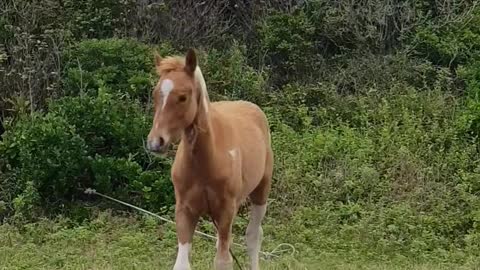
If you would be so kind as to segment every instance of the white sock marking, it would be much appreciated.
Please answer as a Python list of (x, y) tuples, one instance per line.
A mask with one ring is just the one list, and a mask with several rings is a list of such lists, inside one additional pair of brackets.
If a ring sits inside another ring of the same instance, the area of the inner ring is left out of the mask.
[(259, 270), (259, 253), (261, 248), (261, 244), (263, 233), (262, 226), (261, 228), (261, 223), (265, 215), (266, 211), (266, 204), (262, 205), (258, 205), (252, 204), (250, 216), (250, 221), (247, 227), (246, 233), (246, 237), (248, 254), (250, 258), (251, 270)]
[(177, 258), (173, 269), (176, 270), (190, 270), (189, 255), (191, 248), (191, 243), (187, 243), (183, 244), (179, 243), (178, 245), (178, 249)]
[(161, 88), (163, 99), (162, 111), (165, 106), (167, 102), (168, 97), (171, 91), (173, 90), (174, 86), (173, 81), (169, 79), (166, 79), (162, 82), (161, 87)]

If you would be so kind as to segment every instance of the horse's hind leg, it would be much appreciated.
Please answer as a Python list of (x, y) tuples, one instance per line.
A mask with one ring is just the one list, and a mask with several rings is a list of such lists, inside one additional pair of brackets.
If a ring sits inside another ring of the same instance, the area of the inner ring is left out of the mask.
[(250, 265), (252, 270), (256, 270), (259, 269), (259, 253), (261, 248), (261, 244), (263, 235), (263, 230), (261, 226), (261, 223), (266, 212), (266, 203), (261, 205), (252, 204), (250, 217), (250, 221), (247, 227), (246, 234), (246, 238), (248, 254), (250, 258)]
[(268, 195), (270, 191), (273, 168), (273, 155), (271, 149), (268, 154), (264, 176), (258, 186), (249, 196), (252, 202), (250, 216), (250, 220), (246, 230), (246, 238), (248, 254), (250, 259), (251, 270), (259, 270), (259, 253), (261, 249), (263, 231), (261, 224), (266, 212)]

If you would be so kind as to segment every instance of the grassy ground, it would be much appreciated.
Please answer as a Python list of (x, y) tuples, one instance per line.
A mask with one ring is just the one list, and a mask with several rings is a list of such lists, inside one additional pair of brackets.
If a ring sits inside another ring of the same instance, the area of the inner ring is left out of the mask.
[[(55, 221), (47, 220), (19, 227), (8, 225), (0, 225), (0, 269), (171, 269), (175, 260), (176, 244), (175, 231), (170, 224), (161, 224), (150, 218), (141, 218), (129, 216), (121, 216), (101, 211), (94, 220), (82, 225), (75, 224), (67, 219), (59, 219)], [(279, 258), (262, 262), (263, 269), (426, 269), (480, 269), (480, 260), (473, 258), (458, 264), (434, 262), (417, 262), (400, 257), (396, 258), (380, 258), (376, 259), (351, 256), (346, 253), (329, 253), (319, 250), (310, 250), (306, 248), (301, 248), (294, 255), (285, 254)], [(194, 269), (211, 269), (214, 253), (214, 242), (195, 236), (192, 260)], [(284, 239), (275, 241), (267, 236), (273, 233), (274, 227), (266, 225), (264, 250), (270, 250)], [(235, 246), (234, 251), (242, 264), (247, 261), (243, 250)], [(199, 227), (203, 230), (210, 231), (210, 225), (206, 224)], [(235, 236), (235, 241), (242, 242), (238, 229)], [(305, 247), (308, 243), (291, 243), (299, 247)]]

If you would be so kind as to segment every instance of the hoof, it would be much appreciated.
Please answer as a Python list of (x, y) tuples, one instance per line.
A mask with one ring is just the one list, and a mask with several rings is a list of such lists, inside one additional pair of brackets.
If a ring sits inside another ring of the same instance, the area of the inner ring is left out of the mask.
[(233, 270), (233, 260), (231, 257), (230, 260), (216, 260), (215, 263), (215, 270)]
[(189, 265), (187, 266), (174, 266), (173, 270), (191, 270), (190, 266)]

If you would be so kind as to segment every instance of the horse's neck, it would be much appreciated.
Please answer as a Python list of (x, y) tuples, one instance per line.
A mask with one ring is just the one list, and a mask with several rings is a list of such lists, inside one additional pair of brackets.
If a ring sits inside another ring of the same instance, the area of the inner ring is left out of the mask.
[(202, 108), (202, 110), (197, 117), (194, 124), (196, 130), (193, 139), (187, 139), (186, 141), (187, 147), (185, 148), (188, 152), (187, 154), (194, 160), (198, 161), (202, 161), (202, 163), (212, 163), (215, 159), (215, 155), (216, 151), (215, 146), (215, 138), (214, 127), (216, 123), (216, 119), (215, 115), (216, 111), (211, 109), (207, 111)]
[(193, 139), (188, 141), (189, 145), (185, 148), (189, 149), (187, 155), (190, 155), (194, 162), (200, 162), (214, 165), (216, 151), (215, 146), (215, 127), (217, 119), (216, 111), (210, 104), (203, 75), (199, 67), (195, 70), (195, 77), (198, 84), (198, 90), (200, 91), (199, 108), (194, 123), (195, 135)]

